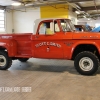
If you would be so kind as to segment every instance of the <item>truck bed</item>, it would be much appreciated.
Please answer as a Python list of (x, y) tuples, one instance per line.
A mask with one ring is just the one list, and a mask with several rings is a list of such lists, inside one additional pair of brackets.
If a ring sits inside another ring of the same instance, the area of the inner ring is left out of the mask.
[(32, 33), (16, 33), (12, 34), (0, 34), (0, 39), (9, 39), (22, 40), (30, 40), (31, 38)]

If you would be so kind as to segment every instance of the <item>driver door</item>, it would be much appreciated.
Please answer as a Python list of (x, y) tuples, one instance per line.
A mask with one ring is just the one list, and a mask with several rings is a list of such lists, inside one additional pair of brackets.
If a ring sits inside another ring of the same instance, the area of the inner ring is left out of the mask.
[(34, 54), (34, 56), (37, 58), (50, 58), (52, 59), (63, 58), (63, 42), (61, 38), (62, 38), (62, 35), (60, 33), (60, 29), (58, 25), (57, 21), (50, 20), (48, 21), (43, 21), (39, 26), (38, 34), (36, 35), (34, 43), (34, 51), (35, 49)]

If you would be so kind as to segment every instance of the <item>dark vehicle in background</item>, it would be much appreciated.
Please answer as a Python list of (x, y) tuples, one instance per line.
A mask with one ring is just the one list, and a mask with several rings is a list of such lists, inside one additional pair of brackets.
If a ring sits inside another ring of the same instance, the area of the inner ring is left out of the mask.
[(92, 30), (90, 26), (88, 25), (74, 25), (77, 31), (84, 31), (88, 32)]

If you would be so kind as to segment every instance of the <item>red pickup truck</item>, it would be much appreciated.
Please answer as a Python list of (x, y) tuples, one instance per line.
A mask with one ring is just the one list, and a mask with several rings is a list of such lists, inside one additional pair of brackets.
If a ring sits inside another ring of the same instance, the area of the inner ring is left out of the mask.
[(0, 34), (0, 70), (4, 70), (8, 69), (11, 65), (12, 64), (12, 60), (17, 59), (23, 62), (27, 61), (28, 59), (32, 57), (36, 58), (51, 59), (59, 59), (74, 60), (74, 65), (76, 69), (80, 74), (85, 75), (91, 75), (95, 73), (98, 70), (100, 57), (100, 33), (84, 32), (79, 32), (75, 31), (75, 27), (74, 26), (69, 19), (63, 19), (57, 18), (59, 19), (40, 19), (35, 21), (34, 34), (30, 33), (22, 34)]

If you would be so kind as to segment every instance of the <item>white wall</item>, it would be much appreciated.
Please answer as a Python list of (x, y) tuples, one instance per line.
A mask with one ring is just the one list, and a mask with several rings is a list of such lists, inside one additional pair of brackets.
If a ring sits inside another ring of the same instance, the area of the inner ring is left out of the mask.
[[(6, 12), (6, 32), (3, 33), (12, 33), (12, 29), (14, 29), (14, 33), (33, 33), (34, 31), (34, 22), (35, 20), (40, 18), (40, 8), (39, 7), (37, 8), (28, 8), (27, 7), (26, 12), (21, 12), (26, 10), (25, 9), (21, 9), (21, 11)], [(69, 14), (68, 18), (72, 20), (74, 24), (77, 24), (77, 15), (73, 12), (72, 11), (71, 7), (69, 10)]]
[(83, 18), (78, 20), (78, 24), (86, 25), (87, 24), (93, 27), (96, 27), (96, 24), (99, 24), (100, 26), (100, 19), (95, 20), (93, 19), (88, 20), (88, 18)]
[[(40, 8), (34, 8), (36, 9), (32, 8), (28, 8), (27, 10), (26, 8), (26, 12), (16, 11), (13, 12), (13, 16), (14, 26), (14, 32), (17, 33), (33, 33), (34, 29), (33, 30), (34, 26), (34, 22), (35, 20), (40, 18)], [(23, 11), (25, 11), (25, 9), (20, 9)]]
[(88, 21), (87, 24), (89, 24), (91, 26), (96, 27), (96, 24), (100, 24), (100, 20), (90, 20), (92, 21)]
[(69, 5), (68, 17), (71, 21), (72, 19), (73, 24), (77, 24), (77, 14), (76, 13), (72, 11), (72, 7), (70, 6)]
[(13, 25), (13, 23), (12, 12), (6, 12), (5, 16), (6, 15), (5, 19), (6, 17), (6, 24), (5, 22), (6, 26), (6, 30), (5, 33), (12, 33)]

